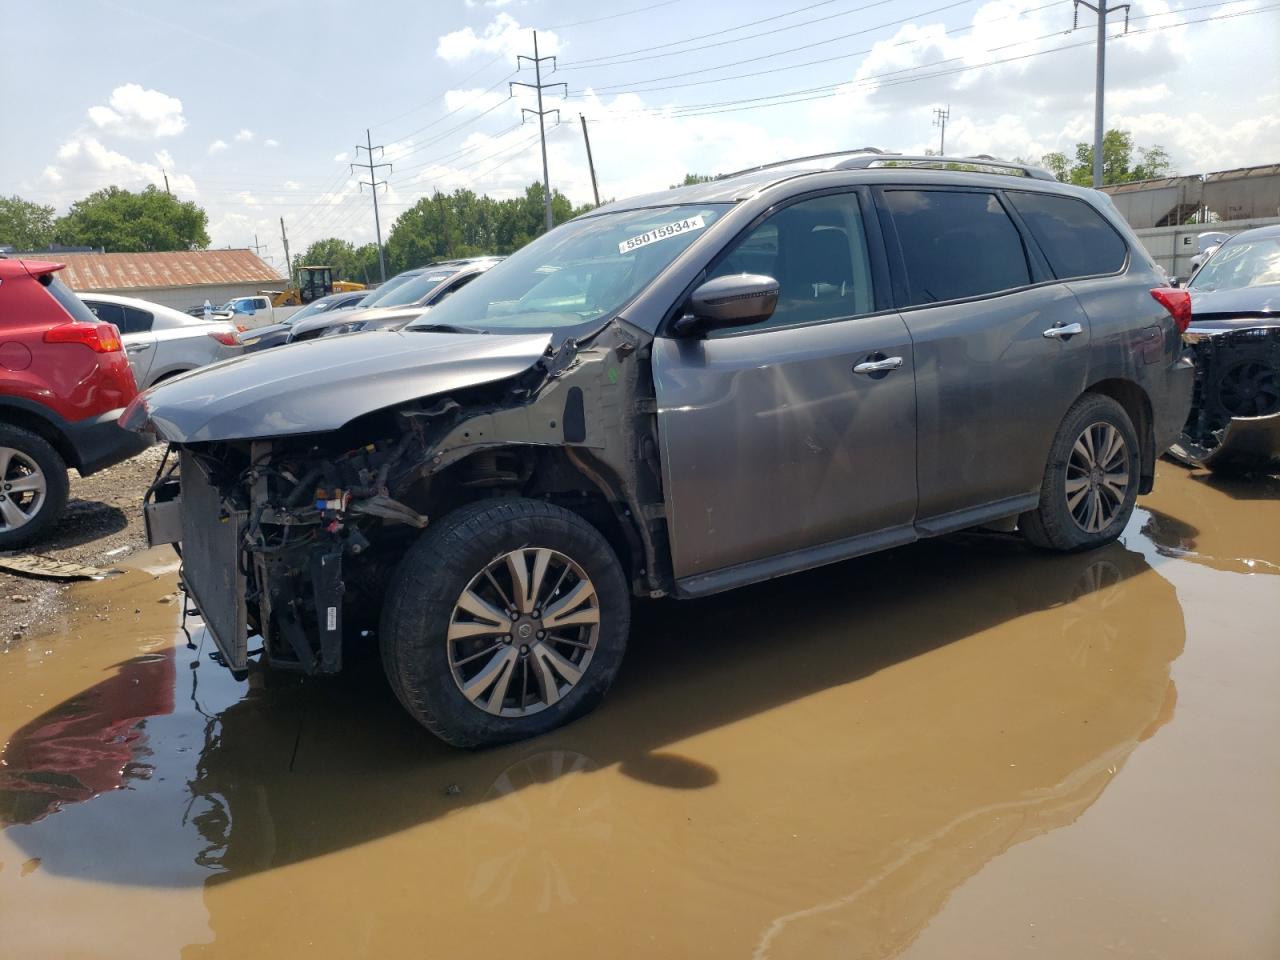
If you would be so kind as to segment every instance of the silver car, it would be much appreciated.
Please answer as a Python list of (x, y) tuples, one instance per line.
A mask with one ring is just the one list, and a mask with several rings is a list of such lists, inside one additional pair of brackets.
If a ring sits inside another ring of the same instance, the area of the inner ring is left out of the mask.
[(226, 321), (209, 322), (168, 307), (137, 298), (99, 293), (85, 293), (80, 298), (99, 319), (114, 324), (120, 332), (139, 390), (145, 389), (169, 378), (223, 359), (239, 356), (243, 351), (235, 325)]
[(812, 157), (605, 205), (547, 232), (399, 331), (328, 338), (231, 362), (139, 396), (120, 423), (168, 439), (181, 468), (150, 491), (151, 529), (183, 540), (184, 584), (230, 669), (245, 672), (252, 647), (273, 667), (314, 674), (338, 672), (352, 647), (376, 642), (393, 692), (421, 724), (451, 743), (472, 748), (537, 735), (584, 714), (602, 700), (623, 661), (634, 599), (697, 598), (970, 527), (1017, 531), (1041, 550), (1082, 551), (1116, 540), (1188, 415), (1194, 371), (1182, 348), (1190, 295), (1172, 288), (1104, 194), (1058, 183), (1046, 171), (984, 159), (918, 158), (859, 152)]

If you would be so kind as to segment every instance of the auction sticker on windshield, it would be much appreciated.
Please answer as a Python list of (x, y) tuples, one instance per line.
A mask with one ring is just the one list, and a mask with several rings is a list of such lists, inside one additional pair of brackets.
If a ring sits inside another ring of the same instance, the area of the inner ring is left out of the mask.
[(705, 225), (702, 215), (698, 215), (653, 228), (639, 235), (620, 242), (618, 246), (619, 253), (624, 254), (637, 249), (643, 246), (688, 232), (704, 229)]

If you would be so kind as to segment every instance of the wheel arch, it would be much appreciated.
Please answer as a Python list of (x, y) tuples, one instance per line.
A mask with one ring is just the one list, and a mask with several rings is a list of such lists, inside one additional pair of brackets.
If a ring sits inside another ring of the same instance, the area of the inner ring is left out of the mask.
[(427, 498), (428, 514), (453, 510), (477, 501), (514, 494), (535, 499), (546, 499), (574, 513), (593, 526), (613, 548), (634, 591), (648, 596), (648, 587), (641, 585), (646, 573), (646, 553), (638, 526), (623, 494), (621, 482), (608, 467), (595, 460), (586, 449), (509, 442), (478, 448), (432, 473)]
[(40, 436), (49, 443), (68, 466), (80, 469), (80, 459), (74, 446), (66, 434), (58, 425), (53, 418), (40, 410), (37, 405), (20, 402), (16, 398), (0, 397), (0, 421), (27, 430)]
[(1156, 456), (1155, 446), (1153, 410), (1150, 398), (1146, 390), (1136, 382), (1122, 378), (1107, 378), (1091, 384), (1081, 395), (1091, 393), (1110, 397), (1122, 406), (1132, 422), (1139, 439), (1139, 452), (1140, 476), (1138, 492), (1142, 494), (1150, 493), (1153, 488)]

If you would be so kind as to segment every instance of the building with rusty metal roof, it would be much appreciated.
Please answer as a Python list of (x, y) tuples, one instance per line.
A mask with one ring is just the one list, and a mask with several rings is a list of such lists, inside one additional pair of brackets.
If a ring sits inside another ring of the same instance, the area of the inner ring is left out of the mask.
[(248, 249), (218, 249), (172, 252), (137, 253), (55, 252), (10, 254), (66, 264), (60, 276), (76, 293), (93, 292), (131, 296), (183, 310), (200, 305), (207, 299), (216, 306), (235, 297), (251, 295), (261, 291), (282, 289), (287, 282), (277, 270)]

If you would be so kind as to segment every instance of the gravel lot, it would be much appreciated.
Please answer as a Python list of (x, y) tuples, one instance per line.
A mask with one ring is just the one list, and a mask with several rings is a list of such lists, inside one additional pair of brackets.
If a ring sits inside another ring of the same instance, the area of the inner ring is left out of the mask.
[[(142, 497), (155, 476), (165, 448), (157, 444), (130, 460), (84, 479), (72, 471), (70, 497), (66, 512), (49, 536), (24, 551), (30, 554), (89, 565), (108, 570), (134, 552), (147, 547), (142, 514)], [(0, 572), (0, 647), (21, 639), (62, 607), (68, 596), (68, 584)]]

